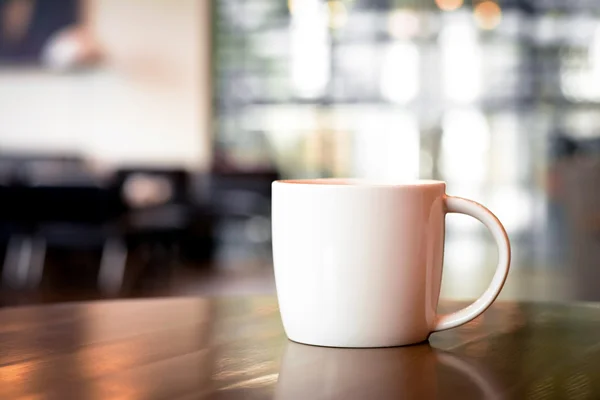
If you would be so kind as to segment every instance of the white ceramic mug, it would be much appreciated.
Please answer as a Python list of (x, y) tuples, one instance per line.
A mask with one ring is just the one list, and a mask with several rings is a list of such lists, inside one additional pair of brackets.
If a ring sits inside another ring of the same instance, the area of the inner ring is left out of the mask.
[[(445, 195), (445, 183), (441, 181), (418, 181), (407, 184), (389, 184), (349, 179), (280, 180), (273, 183), (273, 252), (278, 300), (284, 328), (289, 339), (300, 343), (336, 347), (381, 347), (407, 345), (425, 341), (432, 332), (453, 328), (471, 321), (485, 311), (500, 293), (508, 274), (510, 262), (510, 244), (503, 226), (491, 212), (477, 202)], [(449, 315), (437, 315), (436, 311), (441, 285), (446, 213), (462, 213), (478, 219), (490, 230), (498, 246), (499, 262), (491, 284), (481, 297), (468, 307)]]

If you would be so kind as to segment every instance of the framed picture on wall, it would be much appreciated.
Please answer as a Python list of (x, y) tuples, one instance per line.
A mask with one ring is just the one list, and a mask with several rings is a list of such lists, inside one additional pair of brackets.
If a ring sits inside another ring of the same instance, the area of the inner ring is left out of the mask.
[(42, 62), (43, 54), (49, 43), (58, 33), (70, 27), (78, 25), (79, 11), (79, 0), (0, 0), (0, 65), (20, 65), (27, 64), (36, 65)]

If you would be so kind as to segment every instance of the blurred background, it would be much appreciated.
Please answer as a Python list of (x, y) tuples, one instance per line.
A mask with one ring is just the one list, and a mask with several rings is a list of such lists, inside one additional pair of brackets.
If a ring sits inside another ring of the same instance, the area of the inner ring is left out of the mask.
[[(277, 178), (352, 177), (399, 179), (432, 178), (448, 181), (448, 193), (481, 201), (505, 223), (514, 247), (513, 271), (501, 297), (532, 300), (600, 300), (600, 163), (600, 4), (591, 0), (206, 0), (0, 0), (0, 250), (1, 278), (0, 305), (126, 297), (223, 294), (273, 293), (270, 235), (270, 183)], [(489, 234), (477, 222), (452, 214), (448, 217), (442, 297), (468, 299), (482, 294), (494, 272), (497, 254)]]

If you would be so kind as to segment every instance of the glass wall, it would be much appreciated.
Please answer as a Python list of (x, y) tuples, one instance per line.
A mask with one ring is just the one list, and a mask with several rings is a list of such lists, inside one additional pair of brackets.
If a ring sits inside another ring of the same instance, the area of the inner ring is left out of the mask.
[[(526, 258), (534, 259), (541, 248), (551, 262), (559, 252), (548, 229), (563, 222), (548, 194), (548, 178), (555, 159), (549, 150), (558, 139), (594, 137), (600, 125), (600, 4), (591, 0), (538, 0), (484, 1), (442, 0), (330, 0), (220, 0), (215, 8), (215, 45), (217, 147), (242, 168), (253, 168), (270, 151), (283, 175), (293, 177), (371, 177), (397, 179), (430, 178), (447, 180), (449, 193), (475, 199), (491, 207), (505, 224), (518, 249), (523, 246)], [(475, 222), (452, 217), (448, 219), (449, 235), (459, 242), (467, 235), (481, 237), (481, 229)], [(487, 251), (484, 238), (481, 251)]]

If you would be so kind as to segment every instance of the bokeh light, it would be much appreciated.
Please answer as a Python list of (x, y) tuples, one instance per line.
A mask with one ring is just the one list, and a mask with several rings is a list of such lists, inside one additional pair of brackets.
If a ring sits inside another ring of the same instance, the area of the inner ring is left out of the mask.
[(442, 10), (445, 11), (453, 11), (459, 8), (463, 5), (463, 0), (435, 0), (436, 5)]
[(397, 42), (389, 47), (383, 58), (380, 82), (380, 91), (383, 97), (392, 102), (400, 104), (406, 104), (415, 98), (419, 91), (419, 77), (420, 67), (419, 52), (417, 46), (413, 43), (407, 41), (405, 42)]
[(329, 27), (332, 29), (339, 29), (345, 26), (348, 18), (346, 6), (342, 1), (338, 0), (332, 0), (327, 3), (329, 19)]
[(391, 36), (398, 39), (403, 39), (412, 37), (417, 35), (421, 28), (420, 20), (418, 16), (415, 12), (408, 10), (395, 10), (388, 16), (388, 31)]
[(478, 4), (474, 7), (474, 15), (477, 25), (481, 28), (487, 30), (491, 30), (497, 27), (501, 21), (502, 17), (502, 13), (501, 9), (499, 5), (493, 1), (487, 0), (489, 1), (484, 1)]
[(467, 104), (473, 103), (481, 97), (484, 79), (483, 72), (482, 49), (478, 39), (476, 29), (472, 26), (466, 24), (462, 21), (457, 21), (453, 24), (447, 24), (440, 33), (439, 39), (442, 73), (442, 88), (447, 99), (454, 103)]

